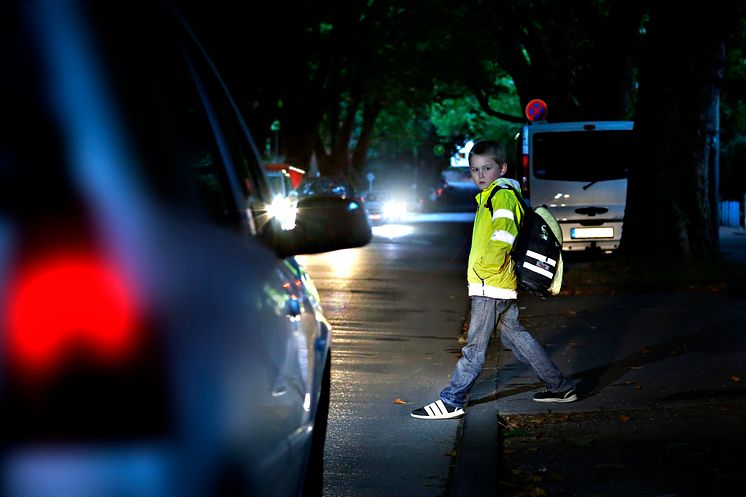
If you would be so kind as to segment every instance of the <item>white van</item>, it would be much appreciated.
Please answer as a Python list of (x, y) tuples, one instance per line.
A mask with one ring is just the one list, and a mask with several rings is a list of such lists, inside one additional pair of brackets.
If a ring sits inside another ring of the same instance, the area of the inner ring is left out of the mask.
[(618, 248), (621, 237), (625, 207), (629, 165), (636, 156), (632, 121), (591, 121), (555, 123), (537, 122), (523, 126), (518, 136), (518, 164), (516, 175), (522, 187), (522, 193), (528, 204), (534, 206), (545, 204), (559, 222), (563, 233), (563, 249), (567, 251), (594, 249), (610, 252)]

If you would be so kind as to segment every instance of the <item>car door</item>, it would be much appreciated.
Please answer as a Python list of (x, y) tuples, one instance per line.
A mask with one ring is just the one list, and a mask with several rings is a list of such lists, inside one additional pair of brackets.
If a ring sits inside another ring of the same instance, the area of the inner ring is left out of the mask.
[[(267, 414), (265, 432), (287, 440), (291, 448), (284, 474), (277, 481), (274, 495), (296, 495), (303, 474), (310, 435), (307, 428), (312, 421), (313, 405), (317, 398), (320, 372), (323, 368), (328, 336), (322, 336), (316, 313), (317, 305), (307, 290), (302, 269), (291, 258), (284, 260), (276, 257), (266, 262), (273, 267), (271, 278), (265, 282), (262, 306), (263, 312), (260, 333), (266, 352), (272, 378), (263, 406)], [(193, 38), (188, 42), (191, 65), (226, 168), (225, 172), (239, 211), (245, 223), (245, 236), (257, 239), (266, 231), (278, 228), (269, 224), (277, 221), (268, 216), (268, 206), (273, 198), (262, 166), (257, 156), (257, 150), (233, 102), (215, 68)], [(256, 333), (257, 323), (246, 322), (247, 333)], [(248, 309), (254, 306), (250, 298), (246, 303)]]
[[(298, 486), (300, 479), (289, 442), (307, 419), (306, 392), (298, 348), (298, 332), (317, 333), (308, 319), (297, 319), (305, 307), (294, 304), (302, 299), (302, 289), (295, 285), (295, 276), (261, 238), (266, 223), (273, 222), (265, 217), (269, 190), (262, 170), (253, 159), (252, 146), (213, 67), (184, 25), (169, 18), (137, 18), (138, 31), (117, 36), (116, 30), (137, 13), (120, 11), (120, 22), (101, 32), (114, 44), (129, 40), (116, 55), (116, 66), (112, 66), (112, 79), (122, 87), (120, 98), (133, 141), (141, 145), (132, 153), (143, 157), (149, 189), (158, 193), (159, 201), (175, 205), (177, 192), (190, 191), (208, 228), (194, 228), (192, 224), (168, 228), (172, 239), (184, 232), (182, 248), (160, 255), (164, 265), (177, 267), (168, 277), (169, 292), (179, 294), (181, 281), (189, 288), (191, 308), (181, 305), (177, 331), (174, 373), (183, 441), (190, 458), (217, 465), (238, 469), (261, 486), (257, 494), (287, 495), (282, 488)], [(176, 247), (171, 239), (162, 247)], [(187, 217), (177, 210), (176, 218)], [(194, 289), (195, 280), (203, 286)]]

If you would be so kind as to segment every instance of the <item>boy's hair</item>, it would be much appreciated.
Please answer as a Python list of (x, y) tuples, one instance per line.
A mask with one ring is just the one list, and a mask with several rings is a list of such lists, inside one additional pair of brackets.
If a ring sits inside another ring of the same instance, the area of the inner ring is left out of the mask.
[(506, 153), (501, 144), (491, 140), (478, 140), (473, 146), (469, 153), (468, 161), (471, 165), (471, 158), (475, 155), (491, 157), (499, 165), (506, 163)]

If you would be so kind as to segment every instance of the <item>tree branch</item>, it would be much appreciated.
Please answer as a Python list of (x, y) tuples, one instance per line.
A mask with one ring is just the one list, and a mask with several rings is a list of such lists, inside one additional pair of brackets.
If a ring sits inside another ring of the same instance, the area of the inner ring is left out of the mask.
[(490, 107), (488, 95), (481, 89), (477, 88), (473, 88), (474, 94), (483, 112), (489, 115), (503, 120), (508, 122), (517, 123), (523, 123), (527, 120), (522, 116), (516, 116), (497, 111)]

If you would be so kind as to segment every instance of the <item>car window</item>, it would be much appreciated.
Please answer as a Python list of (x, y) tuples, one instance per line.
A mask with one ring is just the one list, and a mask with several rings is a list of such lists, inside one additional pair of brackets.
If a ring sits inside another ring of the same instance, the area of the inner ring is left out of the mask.
[(349, 198), (355, 195), (354, 189), (341, 177), (308, 177), (302, 182), (298, 189), (300, 196), (326, 195), (344, 198)]
[(627, 178), (631, 161), (637, 156), (635, 152), (635, 134), (631, 131), (616, 131), (543, 132), (533, 134), (533, 174), (538, 178), (550, 180), (579, 181), (597, 181)]
[(368, 202), (384, 202), (388, 200), (389, 200), (389, 195), (387, 193), (375, 192), (371, 192), (365, 195), (365, 201)]
[(239, 192), (238, 204), (248, 217), (251, 229), (256, 234), (268, 220), (266, 216), (266, 204), (271, 202), (272, 192), (259, 158), (259, 153), (235, 104), (212, 62), (207, 58), (199, 44), (192, 38), (186, 42), (192, 64), (208, 109), (214, 119), (213, 125), (220, 141), (228, 168), (228, 173), (235, 190)]
[(136, 9), (118, 8), (106, 2), (92, 2), (92, 11), (99, 29), (95, 34), (106, 57), (103, 61), (127, 128), (127, 136), (134, 136), (131, 145), (137, 163), (141, 165), (139, 176), (157, 198), (170, 205), (191, 209), (196, 201), (212, 222), (235, 229), (240, 227), (242, 216), (234, 195), (221, 149), (194, 78), (193, 72), (185, 60), (183, 51), (176, 41), (176, 27), (164, 18), (154, 16), (137, 16)]

